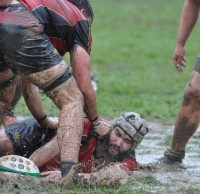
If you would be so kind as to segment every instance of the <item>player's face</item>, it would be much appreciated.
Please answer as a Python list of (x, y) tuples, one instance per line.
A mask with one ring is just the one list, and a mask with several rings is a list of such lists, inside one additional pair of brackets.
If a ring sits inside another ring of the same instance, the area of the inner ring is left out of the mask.
[(110, 135), (109, 146), (108, 150), (110, 155), (114, 155), (112, 156), (118, 155), (122, 153), (127, 152), (131, 149), (133, 143), (131, 137), (124, 132), (125, 131), (118, 127), (115, 127), (112, 131)]

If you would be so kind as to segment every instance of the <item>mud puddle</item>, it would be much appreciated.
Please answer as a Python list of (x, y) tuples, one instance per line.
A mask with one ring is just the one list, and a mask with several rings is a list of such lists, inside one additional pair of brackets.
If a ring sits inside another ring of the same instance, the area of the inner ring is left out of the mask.
[(151, 167), (153, 163), (156, 168), (148, 169), (144, 171), (134, 172), (132, 176), (136, 177), (137, 176), (139, 180), (142, 178), (146, 181), (148, 181), (148, 179), (152, 180), (152, 184), (146, 184), (140, 185), (134, 184), (133, 187), (135, 189), (138, 187), (150, 193), (200, 193), (200, 139), (200, 127), (196, 132), (187, 145), (185, 158), (181, 164), (167, 165), (160, 164), (156, 165), (155, 164), (163, 155), (164, 150), (170, 145), (173, 132), (174, 126), (167, 125), (163, 125), (159, 123), (149, 123), (150, 130), (146, 137), (138, 148), (136, 153), (137, 161), (141, 164), (147, 164)]
[[(159, 123), (149, 123), (149, 132), (143, 141), (138, 147), (136, 151), (136, 156), (137, 160), (143, 168), (135, 171), (131, 174), (128, 186), (132, 190), (130, 193), (173, 193), (171, 194), (182, 193), (194, 194), (200, 193), (200, 129), (198, 129), (194, 136), (190, 140), (187, 146), (186, 152), (186, 156), (181, 165), (172, 165), (158, 166), (158, 168), (152, 168), (152, 164), (154, 164), (159, 158), (163, 156), (164, 150), (169, 146), (173, 132), (173, 126), (167, 125), (163, 125)], [(52, 194), (56, 187), (58, 186), (54, 183), (53, 183), (46, 179), (31, 177), (14, 176), (0, 173), (0, 182), (1, 188), (7, 188), (6, 193), (12, 191), (11, 194), (16, 188), (24, 191), (20, 193), (51, 193), (45, 190), (46, 186), (52, 188)], [(122, 194), (124, 192), (117, 192)], [(92, 191), (87, 193), (93, 193)], [(58, 191), (55, 193), (59, 193)], [(101, 194), (104, 192), (100, 192)]]

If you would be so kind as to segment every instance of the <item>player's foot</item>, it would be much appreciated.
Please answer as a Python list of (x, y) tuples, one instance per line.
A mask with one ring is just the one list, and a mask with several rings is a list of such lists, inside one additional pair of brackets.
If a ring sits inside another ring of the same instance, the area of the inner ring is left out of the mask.
[(184, 169), (186, 168), (184, 164), (182, 163), (182, 159), (183, 159), (185, 155), (185, 151), (176, 151), (171, 148), (167, 148), (164, 153), (164, 156), (158, 159), (159, 160), (153, 163), (154, 168), (158, 170), (158, 169), (162, 170), (169, 169), (167, 170), (171, 169), (169, 168), (177, 170), (178, 169)]
[[(177, 151), (171, 148), (167, 148), (164, 152), (164, 157), (165, 155), (166, 162), (182, 162), (182, 160), (185, 156), (185, 152), (184, 150), (180, 151)], [(164, 159), (163, 160), (164, 162)]]
[(76, 162), (66, 160), (62, 160), (60, 165), (62, 178), (61, 181), (61, 185), (65, 187), (70, 187), (74, 185), (77, 185), (79, 180), (78, 171), (78, 166)]

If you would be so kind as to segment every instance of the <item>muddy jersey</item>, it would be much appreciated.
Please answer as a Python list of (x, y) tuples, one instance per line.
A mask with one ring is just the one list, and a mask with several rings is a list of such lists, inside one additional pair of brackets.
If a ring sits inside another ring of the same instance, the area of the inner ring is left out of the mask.
[[(89, 173), (96, 170), (101, 168), (104, 165), (100, 165), (99, 162), (95, 156), (95, 149), (97, 145), (98, 140), (94, 133), (90, 131), (91, 125), (91, 123), (89, 119), (85, 118), (84, 121), (84, 126), (81, 144), (78, 161), (78, 171), (82, 173)], [(135, 153), (133, 150), (133, 152), (123, 159), (120, 163), (120, 167), (123, 169), (127, 171), (131, 171), (135, 169), (137, 167), (137, 163), (135, 157)], [(60, 157), (56, 157), (51, 160), (45, 165), (39, 170), (43, 171), (54, 170), (58, 170), (60, 166)], [(108, 162), (112, 163), (112, 160)]]
[(84, 48), (89, 54), (91, 49), (91, 41), (92, 41), (89, 24), (84, 16), (77, 7), (72, 4), (66, 0), (18, 0), (35, 15), (44, 26), (45, 32), (54, 46), (62, 56), (63, 55), (71, 50), (74, 44), (77, 44)]
[(44, 27), (39, 20), (31, 11), (22, 5), (23, 4), (17, 3), (19, 4), (12, 4), (7, 7), (0, 7), (0, 36), (1, 34), (0, 43), (0, 72), (4, 71), (4, 70), (9, 68), (16, 74), (22, 74), (26, 75), (42, 71), (50, 68), (58, 64), (62, 61), (62, 58), (58, 52), (54, 47), (50, 41), (44, 30)]

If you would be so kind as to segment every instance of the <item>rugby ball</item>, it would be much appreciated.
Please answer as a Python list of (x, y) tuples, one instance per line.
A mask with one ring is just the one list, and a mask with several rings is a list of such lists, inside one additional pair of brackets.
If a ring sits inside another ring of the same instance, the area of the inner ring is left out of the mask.
[(23, 175), (27, 175), (39, 177), (40, 176), (40, 172), (37, 166), (30, 160), (24, 157), (16, 155), (5, 155), (7, 156), (0, 157), (0, 171), (15, 173), (21, 174)]

